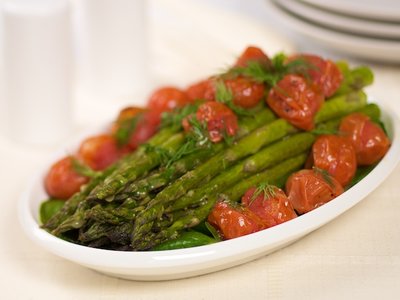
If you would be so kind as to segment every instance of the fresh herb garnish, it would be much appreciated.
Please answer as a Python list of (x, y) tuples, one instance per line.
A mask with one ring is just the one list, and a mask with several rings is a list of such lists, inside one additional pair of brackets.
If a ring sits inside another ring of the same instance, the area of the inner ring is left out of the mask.
[(271, 59), (271, 63), (272, 67), (265, 66), (266, 65), (256, 61), (249, 61), (246, 67), (234, 67), (229, 70), (221, 76), (225, 76), (228, 78), (234, 78), (239, 76), (243, 76), (248, 77), (252, 79), (257, 82), (266, 84), (270, 87), (275, 87), (278, 82), (287, 74), (297, 74), (301, 75), (307, 79), (309, 76), (309, 70), (317, 67), (315, 66), (304, 59), (305, 58), (300, 57), (287, 62), (287, 56), (282, 53), (278, 53)]
[(118, 129), (117, 130), (114, 135), (116, 139), (118, 147), (119, 146), (123, 146), (127, 144), (132, 134), (135, 130), (139, 121), (142, 117), (143, 115), (142, 113), (138, 113), (138, 114), (131, 118), (124, 119), (117, 122)]
[(333, 178), (329, 173), (328, 171), (324, 169), (318, 168), (314, 166), (313, 168), (314, 172), (321, 175), (324, 181), (328, 183), (330, 187), (334, 188), (335, 186), (332, 179)]
[(235, 105), (233, 101), (234, 97), (233, 93), (229, 87), (227, 87), (223, 80), (219, 79), (214, 81), (215, 87), (215, 97), (216, 101), (224, 104), (228, 107), (239, 116), (252, 116), (252, 114), (247, 110), (242, 108)]
[(160, 158), (161, 164), (165, 164), (170, 160), (171, 156), (170, 152), (166, 149), (162, 147), (156, 146), (149, 144), (145, 144), (143, 145), (146, 153), (156, 153), (158, 154)]
[(199, 105), (203, 102), (199, 100), (194, 103), (188, 104), (182, 107), (176, 108), (172, 111), (170, 112), (166, 112), (162, 113), (161, 118), (161, 127), (163, 128), (173, 126), (177, 126), (177, 127), (181, 126), (182, 120), (188, 116), (196, 112), (199, 106)]
[(266, 182), (259, 184), (259, 185), (254, 192), (250, 200), (250, 205), (262, 194), (264, 198), (263, 200), (272, 198), (276, 196), (276, 187), (272, 185), (271, 185), (267, 182)]
[(80, 175), (87, 177), (93, 178), (98, 176), (102, 173), (92, 169), (87, 165), (82, 162), (76, 158), (72, 158), (72, 167), (74, 171)]

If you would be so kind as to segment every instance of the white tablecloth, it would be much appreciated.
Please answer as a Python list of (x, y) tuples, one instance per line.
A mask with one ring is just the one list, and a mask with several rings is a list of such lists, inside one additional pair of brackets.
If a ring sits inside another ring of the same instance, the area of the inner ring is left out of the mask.
[[(0, 178), (1, 203), (0, 216), (0, 299), (218, 299), (397, 299), (400, 292), (400, 232), (398, 223), (400, 208), (400, 167), (377, 189), (358, 205), (335, 220), (288, 247), (250, 263), (212, 274), (187, 279), (163, 282), (139, 282), (117, 279), (100, 274), (57, 257), (40, 248), (28, 239), (22, 231), (17, 220), (17, 204), (18, 198), (32, 172), (40, 167), (55, 147), (40, 148), (15, 144), (3, 136), (0, 140), (0, 155), (1, 159)], [(182, 85), (202, 76), (215, 72), (216, 68), (229, 64), (247, 43), (258, 44), (272, 52), (282, 49), (289, 50), (291, 45), (270, 35), (268, 27), (261, 27), (251, 21), (228, 14), (217, 13), (202, 6), (193, 6), (189, 3), (170, 1), (169, 7), (164, 1), (158, 1), (165, 12), (157, 12), (170, 21), (166, 27), (152, 22), (153, 40), (158, 49), (152, 52), (157, 83), (175, 83)], [(371, 65), (377, 78), (375, 84), (367, 89), (369, 93), (381, 99), (399, 115), (400, 67)], [(89, 103), (78, 103), (76, 108), (79, 128), (100, 120), (111, 119), (115, 116), (110, 114), (110, 108), (99, 108), (96, 119), (87, 110)], [(203, 19), (206, 24), (189, 28), (178, 26), (176, 16), (184, 16), (181, 21), (190, 23)], [(218, 37), (227, 33), (228, 29), (235, 34)], [(195, 11), (186, 10), (195, 7)]]

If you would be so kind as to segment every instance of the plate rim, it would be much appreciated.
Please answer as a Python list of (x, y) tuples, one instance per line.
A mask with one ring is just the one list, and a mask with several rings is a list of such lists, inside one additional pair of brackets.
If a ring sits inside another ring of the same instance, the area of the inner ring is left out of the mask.
[[(44, 164), (42, 168), (33, 176), (21, 195), (18, 202), (18, 216), (19, 222), (25, 233), (31, 240), (49, 252), (68, 260), (113, 276), (139, 280), (165, 280), (190, 277), (229, 268), (265, 255), (295, 241), (305, 235), (333, 220), (361, 201), (381, 184), (392, 172), (400, 160), (400, 121), (387, 104), (379, 101), (369, 101), (376, 102), (381, 106), (383, 120), (389, 125), (393, 143), (387, 154), (368, 176), (362, 180), (363, 184), (357, 184), (332, 201), (310, 212), (290, 221), (268, 229), (238, 238), (204, 246), (175, 250), (136, 252), (113, 251), (82, 246), (65, 241), (52, 235), (39, 227), (38, 220), (33, 214), (38, 214), (38, 205), (32, 209), (35, 195), (34, 188), (42, 188), (42, 177), (49, 164)], [(61, 151), (54, 154), (54, 156), (59, 155)]]
[(316, 42), (339, 52), (348, 54), (376, 61), (391, 62), (400, 63), (400, 41), (397, 42), (385, 40), (371, 39), (361, 37), (314, 26), (310, 23), (297, 18), (284, 10), (278, 5), (276, 0), (272, 0), (267, 2), (271, 4), (267, 6), (289, 25), (294, 31), (311, 38)]
[(323, 26), (342, 31), (343, 33), (352, 34), (358, 34), (377, 38), (397, 40), (400, 41), (400, 24), (387, 23), (350, 17), (345, 15), (338, 14), (334, 12), (325, 10), (301, 1), (293, 0), (279, 0), (279, 5), (294, 14), (309, 21), (317, 23)]
[(311, 5), (317, 6), (325, 10), (329, 10), (337, 13), (341, 13), (360, 18), (377, 20), (380, 21), (386, 21), (400, 22), (400, 13), (392, 10), (390, 11), (377, 10), (374, 8), (369, 8), (364, 5), (364, 6), (357, 5), (357, 0), (355, 5), (353, 1), (323, 1), (323, 2), (316, 0), (302, 0), (299, 2), (305, 2)]

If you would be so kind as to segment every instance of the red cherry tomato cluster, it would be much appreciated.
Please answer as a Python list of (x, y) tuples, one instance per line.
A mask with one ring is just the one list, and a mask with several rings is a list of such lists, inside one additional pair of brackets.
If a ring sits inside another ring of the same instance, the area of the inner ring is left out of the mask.
[(95, 171), (101, 171), (113, 164), (124, 155), (135, 150), (141, 144), (145, 142), (157, 132), (161, 121), (161, 114), (183, 106), (191, 102), (191, 101), (184, 91), (174, 87), (165, 87), (155, 91), (150, 97), (146, 108), (136, 107), (127, 107), (121, 110), (117, 118), (109, 132), (89, 137), (82, 142), (76, 154), (65, 157), (61, 159), (51, 166), (45, 178), (44, 183), (46, 191), (50, 197), (61, 199), (67, 199), (80, 190), (81, 186), (89, 181), (88, 177), (81, 174), (74, 166), (74, 160), (82, 164)]
[(314, 126), (313, 120), (315, 115), (323, 103), (325, 98), (333, 95), (339, 87), (344, 77), (336, 64), (329, 60), (325, 60), (318, 56), (312, 55), (303, 55), (295, 55), (287, 60), (288, 65), (295, 60), (305, 62), (305, 66), (299, 70), (296, 74), (287, 74), (271, 89), (267, 98), (267, 103), (278, 116), (285, 119), (292, 124), (297, 127), (304, 130), (312, 130)]

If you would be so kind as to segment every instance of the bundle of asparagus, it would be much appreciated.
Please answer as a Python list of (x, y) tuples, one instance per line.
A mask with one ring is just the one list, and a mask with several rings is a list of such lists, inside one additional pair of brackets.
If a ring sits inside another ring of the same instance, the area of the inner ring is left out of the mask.
[[(356, 111), (361, 111), (375, 121), (379, 119), (379, 107), (367, 103), (366, 96), (362, 89), (372, 83), (372, 72), (366, 67), (351, 69), (344, 63), (337, 63), (343, 78), (333, 95), (329, 95), (311, 117), (316, 129), (306, 131), (286, 117), (280, 117), (263, 102), (249, 107), (236, 105), (230, 84), (232, 78), (248, 78), (271, 92), (287, 74), (301, 74), (305, 79), (316, 67), (304, 58), (291, 60), (280, 54), (270, 61), (256, 59), (238, 60), (235, 66), (223, 74), (213, 77), (215, 101), (223, 103), (234, 112), (238, 119), (238, 130), (230, 136), (226, 131), (220, 142), (212, 142), (204, 123), (197, 122), (193, 114), (203, 102), (195, 102), (167, 114), (167, 124), (145, 143), (104, 170), (95, 173), (81, 189), (62, 204), (61, 208), (44, 222), (42, 227), (56, 236), (86, 246), (118, 250), (143, 250), (156, 249), (159, 245), (178, 238), (205, 221), (218, 199), (226, 199), (233, 202), (238, 201), (246, 190), (263, 182), (282, 186), (289, 175), (304, 166), (310, 149), (319, 134), (336, 130), (342, 117)], [(186, 121), (191, 129), (184, 131), (180, 125)], [(42, 208), (53, 204), (53, 199), (42, 204)]]

